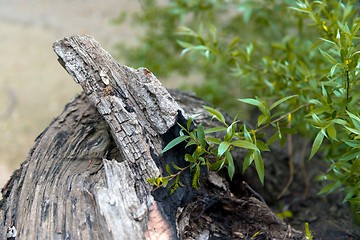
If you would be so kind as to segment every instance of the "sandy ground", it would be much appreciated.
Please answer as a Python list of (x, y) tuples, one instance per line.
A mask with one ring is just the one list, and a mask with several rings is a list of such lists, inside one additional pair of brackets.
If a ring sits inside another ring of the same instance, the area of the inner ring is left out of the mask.
[[(66, 36), (77, 34), (86, 34), (94, 36), (108, 52), (113, 52), (115, 42), (124, 41), (130, 43), (134, 42), (139, 31), (129, 25), (129, 21), (122, 25), (111, 25), (111, 20), (117, 16), (124, 9), (129, 13), (140, 10), (139, 1), (119, 0), (92, 0), (84, 1), (80, 0), (58, 1), (32, 0), (0, 0), (0, 134), (0, 189), (8, 179), (10, 175), (26, 158), (29, 151), (33, 145), (34, 140), (56, 115), (62, 112), (64, 106), (80, 89), (58, 63), (57, 58), (52, 49), (53, 42)], [(126, 65), (125, 60), (119, 60)]]

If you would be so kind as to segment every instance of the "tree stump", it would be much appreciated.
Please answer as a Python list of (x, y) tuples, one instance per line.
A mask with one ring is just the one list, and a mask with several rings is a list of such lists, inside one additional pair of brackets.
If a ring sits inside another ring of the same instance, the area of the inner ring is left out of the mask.
[[(84, 91), (65, 107), (64, 112), (53, 121), (36, 140), (27, 160), (13, 174), (10, 180), (2, 190), (3, 198), (0, 203), (0, 221), (2, 228), (0, 239), (12, 238), (21, 239), (242, 239), (256, 235), (258, 239), (303, 239), (302, 232), (295, 230), (274, 214), (261, 199), (245, 182), (239, 183), (236, 192), (230, 189), (228, 180), (219, 173), (206, 173), (201, 176), (202, 185), (198, 191), (190, 187), (190, 173), (185, 173), (183, 179), (186, 186), (177, 190), (170, 196), (167, 189), (155, 189), (146, 182), (147, 178), (158, 176), (163, 173), (166, 164), (173, 162), (181, 166), (187, 165), (183, 158), (186, 151), (183, 146), (177, 147), (162, 155), (161, 151), (166, 144), (178, 135), (179, 129), (176, 122), (185, 123), (189, 115), (203, 113), (202, 107), (205, 103), (193, 95), (175, 91), (168, 91), (152, 73), (145, 68), (134, 69), (119, 64), (90, 36), (73, 36), (55, 42), (53, 47), (62, 65)], [(209, 117), (204, 113), (204, 123), (211, 124)], [(13, 225), (16, 229), (17, 236), (11, 232)]]

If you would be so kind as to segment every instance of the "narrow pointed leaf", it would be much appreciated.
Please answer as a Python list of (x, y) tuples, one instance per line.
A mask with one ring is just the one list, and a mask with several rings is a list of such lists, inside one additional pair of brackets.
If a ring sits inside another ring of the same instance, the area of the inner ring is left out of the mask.
[(266, 107), (263, 102), (260, 101), (256, 99), (246, 98), (244, 99), (238, 99), (239, 101), (252, 105), (257, 106), (262, 113), (265, 114), (266, 114)]
[(180, 136), (176, 138), (169, 142), (165, 148), (161, 151), (161, 153), (165, 153), (167, 151), (171, 149), (175, 146), (179, 144), (189, 138), (189, 136), (187, 135), (183, 136)]
[(205, 134), (207, 134), (221, 131), (225, 131), (228, 129), (225, 127), (212, 127), (214, 128), (210, 128), (205, 130)]
[(327, 61), (335, 65), (338, 63), (331, 55), (321, 49), (320, 50), (319, 48), (320, 52)]
[(290, 95), (292, 96), (285, 97), (275, 102), (270, 106), (269, 110), (271, 110), (280, 104), (290, 99), (299, 96), (297, 95)]
[(197, 137), (202, 147), (205, 147), (206, 145), (206, 141), (204, 140), (205, 136), (205, 134), (204, 129), (202, 124), (200, 123), (197, 128)]
[(251, 151), (248, 151), (244, 158), (244, 160), (242, 168), (242, 172), (244, 173), (246, 169), (250, 166), (254, 159), (254, 150), (249, 150)]
[(309, 159), (313, 159), (312, 158), (316, 153), (319, 149), (323, 141), (324, 137), (323, 133), (320, 131), (319, 131), (316, 137), (312, 146), (312, 147)]
[(328, 135), (331, 139), (337, 140), (336, 138), (337, 132), (336, 134), (336, 130), (333, 124), (332, 124), (328, 126), (326, 130), (326, 131)]
[(242, 148), (255, 150), (259, 150), (257, 146), (254, 144), (250, 142), (243, 140), (237, 140), (233, 142), (231, 142), (231, 145)]
[(260, 152), (257, 151), (253, 154), (255, 155), (254, 158), (256, 170), (259, 178), (262, 185), (264, 184), (264, 175), (265, 173), (263, 160), (261, 156)]
[(221, 143), (218, 148), (218, 156), (222, 156), (228, 149), (230, 145), (230, 142), (225, 141), (221, 142)]
[(226, 121), (225, 123), (225, 119), (221, 112), (216, 109), (206, 106), (203, 106), (206, 111), (207, 111), (215, 118), (222, 123), (227, 126)]
[(222, 141), (222, 140), (217, 138), (211, 137), (206, 138), (204, 139), (210, 143), (220, 144)]
[(235, 168), (233, 158), (230, 152), (228, 150), (225, 154), (228, 164), (228, 174), (231, 181), (233, 177), (235, 172)]

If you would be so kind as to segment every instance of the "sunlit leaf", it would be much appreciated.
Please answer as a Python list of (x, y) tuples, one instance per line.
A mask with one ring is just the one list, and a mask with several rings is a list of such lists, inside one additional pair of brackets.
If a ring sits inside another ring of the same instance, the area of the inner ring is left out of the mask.
[(222, 114), (221, 112), (216, 109), (206, 106), (203, 106), (205, 110), (209, 112), (212, 116), (222, 123), (227, 126), (226, 121), (225, 123), (225, 118)]
[(227, 141), (231, 140), (231, 139), (235, 133), (236, 129), (236, 123), (238, 122), (234, 122), (227, 128), (226, 132), (226, 136), (225, 134), (224, 140)]
[(288, 96), (281, 99), (273, 103), (269, 108), (269, 110), (271, 110), (278, 106), (280, 104), (290, 99), (299, 96), (297, 95), (290, 95), (292, 96)]
[(360, 135), (360, 129), (356, 129), (348, 127), (349, 126), (343, 126), (351, 132), (357, 135)]
[(259, 150), (257, 146), (254, 144), (250, 142), (243, 140), (237, 140), (232, 142), (231, 141), (231, 145), (241, 148), (249, 149), (258, 150)]
[(161, 183), (162, 187), (166, 187), (169, 181), (169, 177), (165, 177), (163, 178), (162, 179), (162, 185)]
[(360, 117), (359, 117), (352, 113), (348, 111), (346, 111), (347, 113), (350, 117), (355, 127), (359, 130), (360, 130)]
[(221, 142), (218, 148), (218, 156), (222, 156), (228, 149), (231, 144), (229, 143), (231, 142), (224, 141), (222, 142)]
[(176, 138), (169, 142), (166, 146), (161, 152), (161, 153), (165, 153), (167, 151), (171, 149), (182, 142), (189, 138), (189, 136), (187, 135), (183, 135), (185, 136), (180, 136)]
[(321, 49), (319, 49), (321, 54), (322, 54), (327, 61), (335, 65), (338, 63), (331, 55)]
[(263, 102), (260, 101), (256, 99), (248, 98), (244, 98), (246, 99), (239, 99), (237, 100), (251, 105), (257, 106), (262, 113), (266, 113), (266, 107)]
[(228, 129), (225, 127), (218, 126), (220, 127), (215, 127), (207, 129), (205, 129), (205, 134), (208, 134), (216, 132), (226, 131)]
[(260, 114), (258, 118), (257, 127), (258, 127), (267, 122), (270, 118), (271, 117), (267, 114), (261, 114), (261, 116)]
[(309, 159), (313, 159), (312, 158), (316, 153), (319, 149), (323, 141), (324, 137), (323, 133), (320, 131), (319, 131), (313, 143)]
[(336, 135), (336, 130), (333, 124), (329, 125), (326, 129), (327, 133), (329, 137), (335, 140), (337, 140), (336, 137), (337, 133)]
[(222, 141), (223, 140), (213, 137), (208, 137), (204, 139), (210, 143), (220, 144)]

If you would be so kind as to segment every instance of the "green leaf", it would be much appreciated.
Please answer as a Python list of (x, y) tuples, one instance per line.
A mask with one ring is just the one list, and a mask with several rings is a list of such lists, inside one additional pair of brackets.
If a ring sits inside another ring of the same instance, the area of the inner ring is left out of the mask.
[(336, 137), (337, 133), (336, 135), (336, 130), (333, 124), (332, 124), (330, 125), (326, 128), (326, 129), (328, 136), (332, 139), (337, 140)]
[(314, 143), (313, 143), (309, 159), (313, 159), (312, 158), (316, 153), (320, 147), (323, 141), (324, 136), (322, 132), (323, 131), (319, 131), (316, 137), (315, 138)]
[(229, 49), (233, 48), (240, 40), (240, 38), (239, 37), (235, 37), (229, 45)]
[(180, 136), (176, 138), (169, 142), (166, 146), (161, 152), (161, 153), (165, 153), (167, 151), (171, 149), (182, 142), (189, 138), (189, 136), (187, 135), (183, 135), (185, 136)]
[(336, 123), (340, 125), (346, 125), (347, 123), (347, 122), (341, 119), (334, 119), (332, 120), (331, 121), (331, 122)]
[(276, 133), (274, 134), (269, 138), (267, 140), (266, 144), (269, 145), (273, 144), (278, 138), (279, 140), (279, 136), (278, 132), (274, 132)]
[(220, 127), (216, 127), (210, 128), (205, 130), (205, 134), (208, 134), (216, 132), (225, 131), (228, 129), (225, 127), (218, 126)]
[(166, 165), (165, 169), (168, 174), (171, 175), (172, 174), (171, 171), (169, 164), (166, 164)]
[(196, 163), (195, 168), (192, 178), (191, 186), (196, 189), (198, 189), (200, 186), (199, 177), (200, 179), (200, 167), (198, 163), (197, 165)]
[(169, 177), (170, 178), (168, 175), (167, 177), (163, 177), (162, 180), (162, 184), (161, 182), (162, 187), (166, 187), (169, 181)]
[(244, 140), (237, 140), (232, 142), (231, 141), (231, 145), (242, 148), (256, 150), (258, 151), (259, 150), (258, 147), (254, 144), (248, 141)]
[(257, 123), (257, 127), (258, 127), (267, 122), (270, 118), (269, 114), (263, 114), (259, 115)]
[(351, 128), (347, 126), (343, 126), (351, 132), (357, 135), (360, 135), (360, 128), (359, 130), (357, 129)]
[(256, 143), (256, 145), (260, 151), (270, 151), (270, 150), (267, 144), (259, 140), (257, 140)]
[(311, 114), (311, 115), (315, 123), (320, 126), (322, 123), (319, 117), (314, 113)]
[(238, 122), (234, 122), (227, 128), (226, 133), (225, 137), (224, 135), (224, 140), (227, 141), (231, 140), (231, 139), (235, 133), (236, 129), (236, 123)]
[(214, 143), (219, 145), (222, 141), (221, 139), (213, 137), (208, 137), (204, 139), (210, 143)]
[(318, 194), (331, 193), (338, 189), (340, 186), (341, 188), (341, 182), (331, 182), (333, 183), (329, 183), (323, 188), (322, 188)]
[(256, 151), (252, 150), (249, 150), (251, 151), (248, 151), (244, 158), (244, 160), (242, 168), (242, 172), (244, 173), (246, 169), (250, 166), (254, 159), (254, 152)]
[(308, 222), (305, 222), (305, 235), (307, 240), (312, 240), (313, 238), (311, 230), (310, 230)]
[(184, 169), (178, 166), (173, 162), (172, 163), (173, 168), (179, 171), (182, 171)]
[(260, 152), (256, 151), (254, 153), (254, 158), (256, 170), (259, 178), (262, 185), (264, 185), (264, 175), (265, 173), (263, 160), (261, 156)]
[(222, 160), (219, 160), (214, 163), (210, 165), (210, 170), (213, 171), (219, 171), (221, 168), (222, 170), (222, 168), (225, 163), (225, 159), (220, 159)]
[(228, 149), (231, 144), (229, 143), (231, 142), (224, 141), (222, 142), (221, 142), (218, 148), (218, 156), (222, 156)]
[(185, 147), (186, 148), (192, 145), (197, 145), (197, 143), (192, 139), (189, 141), (188, 142)]
[(187, 153), (186, 155), (185, 153), (184, 160), (188, 162), (193, 163), (195, 162), (195, 160), (192, 155), (191, 155)]
[(321, 49), (320, 50), (319, 48), (320, 52), (327, 61), (335, 65), (338, 63), (330, 54), (326, 52)]
[(231, 181), (233, 177), (235, 172), (235, 168), (233, 158), (230, 152), (228, 150), (225, 154), (226, 160), (227, 158), (228, 166), (228, 174)]
[(225, 123), (225, 119), (221, 112), (216, 109), (206, 106), (203, 106), (206, 111), (207, 111), (215, 118), (226, 126), (227, 126), (226, 121)]
[(360, 118), (354, 114), (348, 111), (346, 111), (349, 116), (351, 119), (355, 127), (359, 130), (360, 130)]
[(187, 130), (190, 131), (190, 127), (193, 121), (193, 118), (189, 118), (187, 122)]
[(239, 99), (237, 100), (251, 105), (257, 106), (262, 113), (265, 114), (266, 114), (267, 110), (266, 112), (266, 107), (263, 102), (260, 101), (256, 99), (248, 98), (244, 98), (246, 99)]
[(244, 129), (244, 136), (245, 140), (250, 141), (248, 142), (252, 142), (252, 139), (250, 134), (247, 129), (245, 124), (243, 125)]
[(269, 110), (271, 110), (280, 104), (290, 99), (299, 96), (297, 95), (290, 95), (292, 96), (285, 97), (277, 101), (270, 106)]
[(200, 123), (197, 127), (197, 135), (198, 141), (199, 141), (201, 146), (204, 147), (206, 146), (206, 142), (204, 138), (205, 138), (205, 134), (204, 129), (202, 124)]
[(355, 148), (356, 149), (353, 149), (347, 152), (341, 156), (340, 155), (339, 160), (344, 161), (349, 161), (355, 159), (357, 159), (360, 155), (360, 150)]
[(360, 141), (358, 140), (342, 140), (344, 143), (353, 148), (360, 148)]

